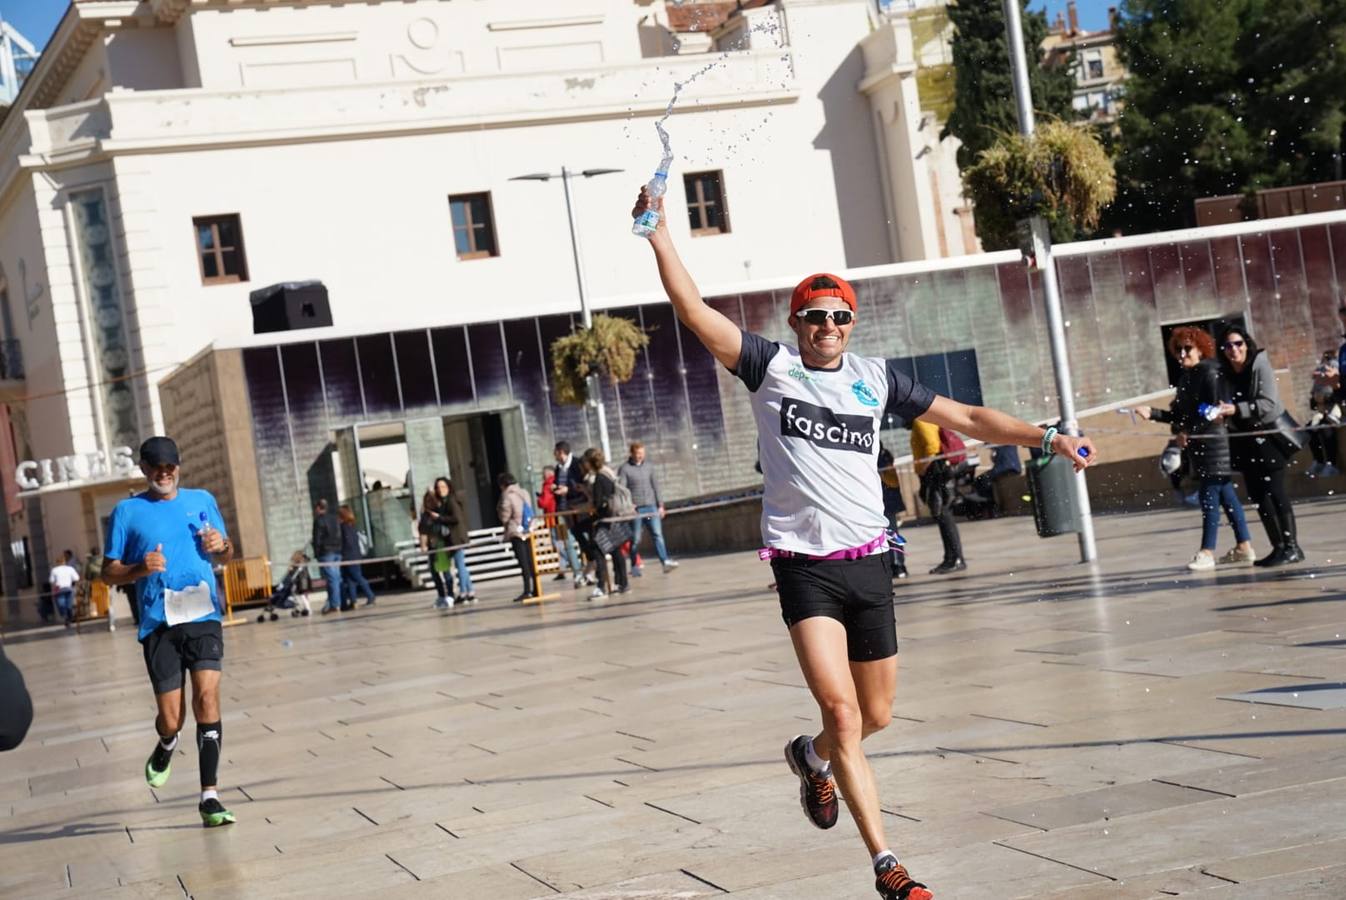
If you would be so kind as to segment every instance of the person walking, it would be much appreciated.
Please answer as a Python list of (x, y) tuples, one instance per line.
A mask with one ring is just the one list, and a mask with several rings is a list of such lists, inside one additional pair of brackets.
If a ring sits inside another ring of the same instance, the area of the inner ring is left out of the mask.
[(166, 436), (148, 438), (140, 447), (140, 468), (147, 481), (146, 491), (118, 503), (110, 516), (101, 578), (112, 586), (135, 583), (142, 610), (138, 634), (157, 706), (155, 727), (158, 740), (143, 769), (150, 788), (160, 788), (169, 780), (171, 763), (185, 718), (183, 700), (184, 672), (190, 672), (201, 790), (198, 812), (205, 828), (232, 824), (236, 818), (219, 800), (217, 774), (222, 745), (220, 690), (223, 653), (222, 607), (213, 567), (227, 564), (235, 551), (214, 497), (208, 491), (180, 487), (180, 458), (177, 444)]
[(909, 421), (919, 418), (995, 443), (1034, 445), (1065, 455), (1080, 469), (1099, 460), (1091, 442), (940, 396), (907, 376), (896, 361), (863, 357), (846, 351), (857, 320), (856, 293), (844, 279), (824, 273), (805, 277), (792, 292), (787, 321), (797, 340), (793, 347), (741, 329), (704, 300), (672, 243), (662, 198), (652, 200), (643, 188), (631, 215), (639, 217), (649, 208), (661, 214), (649, 241), (665, 291), (680, 322), (746, 386), (756, 422), (764, 486), (761, 523), (763, 555), (770, 558), (782, 611), (803, 676), (822, 717), (822, 730), (814, 736), (798, 735), (786, 743), (786, 761), (800, 782), (800, 801), (810, 822), (821, 829), (835, 826), (838, 816), (837, 787), (846, 800), (869, 855), (882, 900), (931, 900), (933, 892), (912, 877), (886, 843), (876, 780), (860, 742), (890, 724), (896, 688), (897, 656), (892, 576), (877, 464), (879, 430), (888, 414)]
[(645, 448), (642, 442), (632, 442), (629, 447), (629, 457), (617, 470), (616, 476), (631, 494), (637, 516), (632, 522), (631, 552), (633, 562), (631, 574), (638, 577), (641, 573), (637, 555), (644, 527), (649, 528), (656, 554), (666, 575), (680, 564), (668, 556), (661, 523), (666, 513), (660, 493), (654, 465), (647, 461)]
[[(620, 484), (617, 474), (608, 467), (603, 452), (597, 448), (589, 448), (583, 455), (585, 478), (592, 501), (592, 514), (587, 532), (596, 569), (597, 582), (589, 600), (603, 599), (608, 594), (623, 594), (631, 590), (621, 546), (631, 537), (632, 531), (626, 517), (635, 511), (634, 502), (625, 486)], [(611, 572), (606, 563), (611, 558)]]
[[(556, 442), (553, 453), (556, 464), (553, 492), (557, 499), (558, 526), (563, 528), (565, 533), (564, 544), (573, 582), (573, 587), (577, 589), (584, 586), (585, 582), (580, 554), (581, 535), (576, 533), (576, 515), (565, 515), (565, 513), (584, 509), (588, 503), (588, 498), (584, 491), (584, 474), (580, 460), (572, 454), (570, 443), (564, 440)], [(555, 580), (564, 580), (564, 573), (558, 572)]]
[(1180, 375), (1174, 398), (1168, 410), (1147, 406), (1134, 407), (1136, 414), (1146, 420), (1171, 424), (1179, 447), (1186, 450), (1193, 475), (1200, 481), (1199, 493), (1203, 522), (1200, 548), (1187, 565), (1191, 571), (1210, 571), (1218, 565), (1215, 556), (1222, 507), (1235, 532), (1236, 546), (1217, 561), (1224, 565), (1248, 565), (1256, 560), (1243, 508), (1233, 488), (1228, 432), (1219, 411), (1226, 390), (1215, 354), (1215, 342), (1208, 332), (1198, 327), (1181, 326), (1171, 333), (1167, 346), (1179, 363)]
[(336, 514), (329, 510), (327, 499), (319, 499), (315, 505), (311, 541), (315, 558), (318, 562), (327, 589), (327, 600), (320, 613), (325, 615), (343, 610), (342, 599), (342, 579), (340, 567), (334, 564), (342, 561), (340, 522)]
[(1305, 473), (1310, 477), (1335, 477), (1341, 473), (1336, 464), (1338, 453), (1338, 430), (1342, 420), (1342, 403), (1338, 400), (1334, 384), (1341, 379), (1337, 361), (1333, 351), (1326, 351), (1319, 364), (1313, 371), (1310, 399), (1309, 441), (1314, 462)]
[(528, 496), (511, 473), (506, 472), (499, 475), (496, 481), (501, 493), (497, 506), (497, 516), (504, 529), (502, 538), (510, 542), (521, 572), (523, 591), (514, 598), (514, 602), (519, 602), (537, 595), (537, 575), (534, 569), (529, 543), (530, 517), (531, 506)]
[(62, 618), (66, 629), (72, 626), (74, 619), (74, 593), (76, 585), (81, 581), (79, 573), (72, 564), (74, 559), (73, 552), (68, 549), (62, 552), (62, 561), (52, 569), (49, 575), (49, 581), (56, 610)]
[[(1232, 467), (1243, 475), (1250, 499), (1254, 502), (1272, 548), (1271, 553), (1253, 564), (1262, 567), (1274, 567), (1303, 561), (1306, 557), (1297, 540), (1297, 527), (1292, 504), (1286, 489), (1286, 468), (1290, 457), (1299, 447), (1287, 445), (1278, 431), (1278, 421), (1286, 411), (1281, 400), (1269, 356), (1244, 329), (1230, 325), (1220, 331), (1221, 372), (1228, 385), (1229, 400), (1219, 404), (1219, 413), (1233, 424), (1229, 443)], [(1243, 432), (1263, 432), (1244, 436)]]
[(343, 504), (338, 509), (341, 537), (341, 556), (343, 564), (341, 568), (342, 610), (354, 609), (357, 592), (365, 596), (365, 605), (369, 606), (375, 604), (375, 595), (362, 570), (362, 562), (365, 554), (355, 516), (350, 506)]
[(927, 505), (938, 527), (943, 547), (943, 558), (940, 564), (929, 570), (929, 574), (940, 575), (966, 570), (967, 566), (963, 556), (960, 533), (952, 510), (953, 490), (952, 460), (942, 457), (944, 447), (940, 428), (932, 422), (917, 419), (911, 422), (911, 446), (915, 470), (920, 480), (920, 498)]

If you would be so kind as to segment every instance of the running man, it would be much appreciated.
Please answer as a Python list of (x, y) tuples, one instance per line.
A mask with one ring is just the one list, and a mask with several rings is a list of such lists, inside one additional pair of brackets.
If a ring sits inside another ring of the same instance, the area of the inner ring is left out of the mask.
[[(1042, 429), (999, 412), (952, 401), (909, 379), (890, 361), (847, 354), (846, 347), (856, 323), (856, 293), (841, 277), (823, 274), (806, 277), (793, 291), (788, 321), (797, 338), (797, 349), (742, 330), (705, 303), (677, 253), (662, 217), (650, 240), (663, 285), (680, 321), (748, 387), (756, 421), (764, 483), (762, 533), (776, 580), (782, 611), (802, 672), (821, 713), (822, 732), (794, 737), (784, 748), (788, 764), (800, 781), (801, 804), (812, 825), (826, 830), (837, 822), (839, 786), (872, 859), (877, 891), (884, 900), (930, 900), (934, 893), (913, 879), (888, 846), (881, 821), (877, 786), (860, 741), (889, 725), (895, 696), (897, 655), (891, 567), (877, 458), (879, 426), (887, 413), (911, 422), (917, 417), (988, 442), (1036, 446), (1068, 456), (1078, 468), (1098, 458), (1089, 441)], [(632, 214), (637, 217), (651, 204), (643, 189)], [(652, 205), (662, 213), (662, 199)]]
[(223, 648), (220, 599), (212, 566), (229, 562), (234, 550), (213, 495), (204, 490), (179, 488), (179, 450), (171, 438), (158, 436), (147, 439), (140, 448), (140, 467), (147, 480), (147, 490), (117, 504), (110, 519), (101, 577), (112, 585), (135, 584), (141, 609), (139, 636), (158, 709), (156, 721), (157, 742), (144, 768), (148, 785), (158, 789), (169, 779), (171, 761), (184, 723), (184, 672), (190, 670), (201, 788), (199, 812), (205, 828), (232, 824), (236, 817), (221, 804), (217, 790), (217, 771), (221, 753), (222, 733), (219, 694)]

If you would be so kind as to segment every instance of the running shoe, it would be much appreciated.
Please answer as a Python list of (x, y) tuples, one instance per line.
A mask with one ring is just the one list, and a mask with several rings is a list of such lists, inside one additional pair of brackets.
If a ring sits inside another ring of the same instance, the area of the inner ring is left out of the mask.
[(785, 756), (790, 769), (800, 779), (800, 803), (810, 822), (819, 829), (828, 829), (834, 826), (838, 820), (839, 807), (834, 783), (830, 773), (823, 775), (815, 774), (807, 763), (805, 752), (809, 739), (808, 735), (798, 735), (785, 746)]
[(588, 599), (592, 601), (597, 600), (605, 599), (607, 595), (602, 589), (601, 587), (595, 587), (590, 594)]
[(1213, 553), (1202, 551), (1194, 555), (1191, 561), (1187, 564), (1187, 568), (1192, 571), (1208, 571), (1213, 570), (1217, 567)]
[(212, 797), (201, 802), (198, 808), (204, 827), (211, 828), (232, 824), (236, 821), (234, 814), (223, 806), (218, 799)]
[(663, 572), (666, 574), (679, 566), (679, 562), (671, 559), (663, 563)]
[(160, 788), (169, 780), (173, 751), (164, 748), (160, 742), (156, 742), (155, 748), (145, 765), (145, 777), (148, 784), (153, 788)]
[(876, 889), (883, 900), (932, 900), (934, 894), (924, 885), (911, 879), (905, 867), (899, 863), (895, 857), (885, 855), (876, 868)]

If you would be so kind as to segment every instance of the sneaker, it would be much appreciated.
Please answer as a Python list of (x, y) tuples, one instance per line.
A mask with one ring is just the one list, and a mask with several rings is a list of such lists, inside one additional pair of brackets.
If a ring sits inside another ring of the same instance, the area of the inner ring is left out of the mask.
[(590, 585), (597, 585), (597, 578), (595, 574), (591, 573), (584, 574), (584, 583)]
[(225, 808), (216, 797), (201, 801), (198, 808), (204, 827), (209, 828), (232, 824), (236, 821), (234, 814)]
[(679, 561), (669, 559), (663, 563), (663, 572), (666, 574), (679, 566)]
[(624, 594), (628, 593), (631, 589), (630, 585), (626, 584), (619, 587), (613, 593), (620, 594)]
[(586, 586), (586, 582), (583, 577), (576, 577), (573, 582), (573, 589), (577, 590), (582, 588)]
[(790, 769), (800, 779), (800, 803), (809, 821), (818, 829), (828, 829), (836, 825), (839, 809), (835, 786), (829, 770), (825, 776), (814, 773), (807, 763), (805, 752), (809, 739), (808, 735), (798, 735), (785, 746), (785, 756)]
[(474, 604), (478, 602), (478, 597), (474, 592), (467, 594), (464, 598), (465, 602), (473, 603)]
[(560, 572), (559, 570), (552, 580), (557, 581), (563, 581), (567, 580), (571, 576), (566, 572)]
[(1198, 552), (1187, 565), (1187, 568), (1192, 571), (1209, 571), (1215, 569), (1216, 565), (1215, 559), (1213, 553), (1202, 552)]
[(589, 595), (588, 600), (596, 600), (605, 599), (607, 595), (600, 587), (595, 587)]
[(145, 777), (148, 784), (154, 788), (162, 787), (169, 778), (173, 751), (164, 749), (161, 743), (156, 742), (155, 748), (145, 765)]
[(441, 596), (435, 599), (432, 605), (432, 609), (441, 609), (446, 608), (446, 599)]
[(934, 895), (926, 886), (913, 880), (903, 865), (899, 863), (895, 857), (884, 855), (875, 870), (876, 876), (876, 889), (883, 900), (933, 900)]
[(1232, 565), (1237, 566), (1253, 564), (1256, 559), (1256, 555), (1250, 546), (1243, 549), (1240, 549), (1236, 546), (1218, 559), (1218, 565)]
[(643, 577), (643, 570), (639, 567), (633, 566), (630, 571), (630, 575), (634, 577)]
[(964, 560), (960, 558), (952, 561), (946, 560), (939, 565), (929, 570), (929, 574), (936, 575), (943, 575), (966, 570), (967, 566)]

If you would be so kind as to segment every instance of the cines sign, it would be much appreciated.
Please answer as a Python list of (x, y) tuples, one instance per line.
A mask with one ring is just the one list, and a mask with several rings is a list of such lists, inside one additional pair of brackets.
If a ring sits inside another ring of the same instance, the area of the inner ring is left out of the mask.
[(92, 484), (125, 480), (137, 471), (133, 450), (128, 446), (113, 448), (111, 458), (102, 450), (78, 455), (69, 455), (51, 459), (27, 460), (19, 463), (15, 472), (15, 481), (20, 490), (19, 496), (43, 491), (74, 488)]

